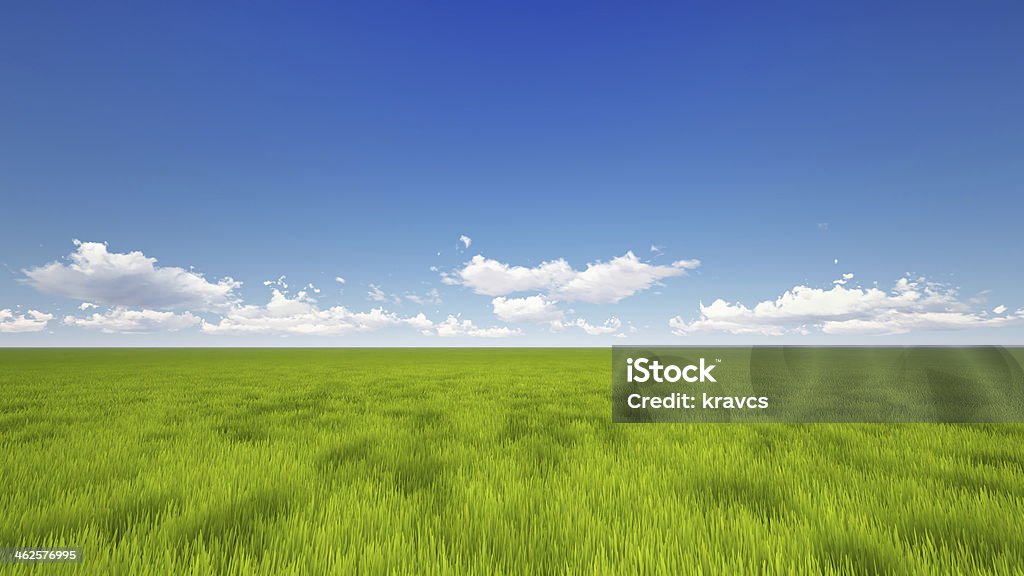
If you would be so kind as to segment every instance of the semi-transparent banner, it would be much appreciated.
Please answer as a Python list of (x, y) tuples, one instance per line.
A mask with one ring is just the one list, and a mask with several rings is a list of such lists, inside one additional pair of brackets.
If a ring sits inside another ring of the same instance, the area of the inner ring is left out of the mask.
[(614, 422), (1024, 422), (1024, 348), (991, 346), (971, 347), (613, 347), (612, 413)]

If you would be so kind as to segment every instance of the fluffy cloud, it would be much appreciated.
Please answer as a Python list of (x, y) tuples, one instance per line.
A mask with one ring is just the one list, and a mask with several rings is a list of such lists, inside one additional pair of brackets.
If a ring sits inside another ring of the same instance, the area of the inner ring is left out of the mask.
[(569, 301), (581, 301), (595, 303), (615, 303), (626, 297), (648, 288), (662, 279), (685, 274), (689, 270), (697, 268), (700, 263), (696, 260), (675, 261), (670, 266), (652, 265), (641, 261), (630, 251), (623, 256), (615, 258), (606, 263), (600, 262), (588, 265), (586, 270), (576, 273), (574, 277), (566, 283), (556, 288), (555, 295)]
[(479, 294), (491, 296), (503, 296), (526, 291), (539, 291), (552, 298), (568, 301), (580, 301), (592, 303), (614, 303), (645, 289), (663, 279), (684, 274), (700, 265), (699, 260), (681, 260), (668, 265), (654, 265), (642, 261), (631, 252), (604, 262), (589, 263), (585, 270), (579, 271), (574, 269), (563, 259), (544, 262), (535, 267), (513, 266), (477, 255), (454, 273), (441, 275), (446, 284), (467, 286)]
[(434, 328), (437, 335), (443, 337), (449, 337), (464, 336), (488, 338), (499, 338), (520, 335), (521, 331), (517, 329), (513, 329), (506, 327), (495, 327), (485, 328), (477, 327), (471, 320), (461, 320), (455, 316), (449, 315), (446, 321), (436, 324)]
[(544, 290), (569, 281), (576, 273), (564, 259), (540, 263), (537, 267), (530, 268), (519, 266), (510, 266), (495, 260), (488, 259), (481, 255), (475, 255), (462, 269), (450, 274), (443, 275), (442, 279), (446, 284), (467, 286), (477, 293), (492, 296), (508, 295), (516, 292)]
[(815, 329), (828, 334), (896, 334), (919, 330), (951, 330), (982, 327), (996, 327), (1024, 321), (1024, 309), (1014, 314), (990, 316), (987, 312), (972, 309), (970, 305), (959, 300), (954, 289), (920, 279), (901, 278), (889, 292), (876, 288), (846, 287), (853, 275), (846, 274), (828, 290), (798, 285), (776, 299), (763, 301), (751, 308), (719, 299), (706, 306), (701, 304), (699, 318), (688, 322), (678, 316), (671, 319), (669, 324), (674, 333), (681, 335), (699, 332), (727, 332), (735, 334), (781, 335), (790, 332), (805, 333)]
[(209, 333), (250, 334), (278, 334), (329, 335), (371, 331), (393, 326), (409, 326), (422, 331), (429, 331), (434, 324), (421, 313), (412, 317), (403, 317), (378, 307), (367, 312), (354, 312), (342, 306), (321, 309), (303, 290), (292, 299), (275, 288), (269, 303), (265, 306), (238, 306), (232, 309), (216, 322), (203, 322), (202, 331)]
[(144, 309), (140, 310), (132, 310), (124, 308), (115, 308), (105, 313), (95, 313), (89, 316), (83, 317), (66, 316), (63, 321), (65, 325), (99, 330), (105, 333), (133, 333), (163, 331), (175, 331), (195, 326), (201, 323), (201, 319), (189, 312), (181, 314)]
[(560, 322), (564, 315), (557, 307), (555, 301), (549, 300), (542, 295), (537, 295), (523, 298), (513, 298), (497, 297), (492, 300), (493, 311), (496, 316), (504, 321), (516, 323), (543, 323)]
[(68, 263), (53, 262), (43, 266), (24, 270), (25, 282), (43, 292), (80, 300), (127, 308), (162, 309), (178, 308), (211, 310), (227, 307), (235, 300), (234, 292), (241, 284), (228, 277), (215, 283), (207, 280), (200, 274), (180, 268), (156, 266), (157, 259), (145, 256), (142, 252), (114, 253), (108, 251), (106, 244), (75, 240), (76, 250), (70, 254)]
[(37, 332), (44, 330), (48, 324), (54, 317), (52, 314), (45, 313), (35, 310), (30, 310), (24, 314), (16, 314), (9, 309), (2, 309), (0, 312), (0, 333), (14, 333)]
[(459, 241), (464, 245), (464, 247), (468, 249), (471, 246), (472, 240), (471, 238), (465, 235), (460, 235)]

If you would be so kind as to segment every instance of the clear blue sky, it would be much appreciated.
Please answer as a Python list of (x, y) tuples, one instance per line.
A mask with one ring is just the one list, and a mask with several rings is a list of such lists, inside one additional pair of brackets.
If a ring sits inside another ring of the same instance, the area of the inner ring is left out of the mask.
[[(18, 2), (0, 10), (0, 263), (0, 345), (391, 345), (606, 345), (611, 343), (960, 342), (1024, 343), (1024, 231), (1024, 5), (1017, 3), (680, 3), (674, 6), (592, 3), (276, 3)], [(151, 278), (130, 268), (138, 259), (74, 265), (75, 241), (106, 244), (106, 256), (136, 252), (158, 259)], [(227, 277), (242, 283), (219, 301), (145, 299), (153, 291), (192, 293)], [(570, 271), (553, 280), (536, 279), (535, 266), (563, 258)], [(293, 308), (266, 307), (274, 288), (263, 283), (285, 275), (280, 297)], [(330, 308), (358, 315), (379, 307), (391, 320), (373, 324)], [(615, 302), (594, 292), (621, 281), (628, 285)], [(484, 282), (474, 273), (490, 265), (515, 267)], [(441, 335), (448, 315), (458, 316), (454, 336)], [(495, 297), (520, 303), (499, 314)], [(672, 267), (673, 262), (696, 259), (700, 266)], [(584, 277), (588, 263), (608, 265)], [(910, 272), (911, 286), (893, 290)]]

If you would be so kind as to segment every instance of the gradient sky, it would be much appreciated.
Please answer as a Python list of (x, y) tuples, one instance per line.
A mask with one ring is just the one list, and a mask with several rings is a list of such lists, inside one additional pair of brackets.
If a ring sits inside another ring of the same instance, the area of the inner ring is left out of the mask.
[[(18, 2), (0, 9), (0, 346), (73, 345), (554, 345), (771, 343), (1024, 343), (1022, 225), (1024, 166), (1024, 6), (1019, 3), (687, 3), (659, 7), (596, 3), (261, 3)], [(105, 261), (76, 262), (68, 256), (102, 244)], [(219, 297), (209, 290), (227, 276), (239, 283)], [(540, 264), (558, 261), (561, 271), (548, 279)], [(612, 303), (607, 286), (619, 287), (623, 296)], [(146, 272), (142, 254), (158, 262)]]

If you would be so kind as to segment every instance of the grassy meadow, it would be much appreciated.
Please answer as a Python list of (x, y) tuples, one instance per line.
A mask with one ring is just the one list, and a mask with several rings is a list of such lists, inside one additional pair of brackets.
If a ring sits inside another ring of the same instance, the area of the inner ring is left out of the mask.
[(0, 547), (78, 547), (83, 561), (65, 565), (0, 565), (2, 573), (120, 574), (519, 573), (849, 573), (1024, 574), (1024, 426), (911, 424), (613, 424), (610, 418), (610, 351), (595, 349), (96, 349), (0, 350)]

